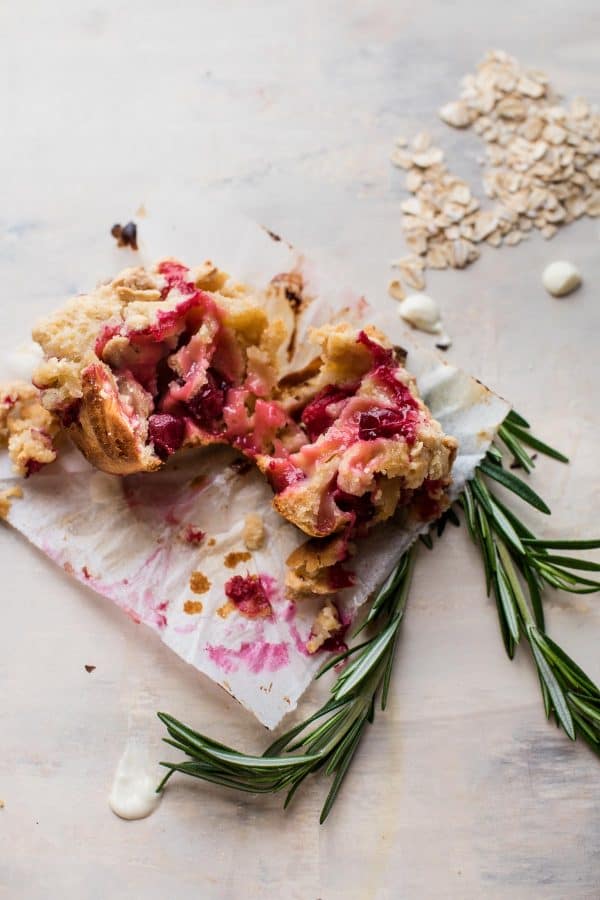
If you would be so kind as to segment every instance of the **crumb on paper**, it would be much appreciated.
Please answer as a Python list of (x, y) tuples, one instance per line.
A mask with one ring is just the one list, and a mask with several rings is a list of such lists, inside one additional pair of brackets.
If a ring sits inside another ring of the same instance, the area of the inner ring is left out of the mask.
[(123, 227), (117, 222), (111, 229), (111, 234), (117, 241), (117, 245), (120, 247), (130, 247), (133, 251), (138, 251), (137, 236), (137, 227), (134, 221), (129, 221)]
[(185, 600), (183, 607), (184, 612), (189, 615), (195, 615), (201, 613), (203, 609), (203, 603), (198, 600)]
[(318, 613), (313, 623), (310, 636), (306, 645), (307, 653), (314, 654), (322, 647), (325, 642), (335, 635), (339, 633), (342, 626), (337, 609), (333, 603), (327, 603)]
[(13, 486), (4, 490), (0, 491), (0, 519), (7, 519), (11, 506), (11, 501), (14, 499), (23, 497), (23, 492), (21, 487), (17, 486)]
[(286, 561), (287, 572), (285, 581), (288, 597), (295, 598), (310, 594), (325, 595), (335, 593), (341, 588), (341, 580), (351, 576), (350, 572), (343, 569), (342, 562), (354, 553), (354, 545), (348, 543), (343, 536), (334, 535), (326, 539), (311, 539), (296, 547)]
[(224, 565), (228, 568), (235, 568), (239, 563), (247, 561), (251, 559), (251, 553), (246, 551), (239, 551), (237, 552), (233, 551), (226, 554), (224, 558)]
[(216, 610), (217, 615), (221, 618), (225, 619), (229, 617), (236, 609), (236, 605), (232, 600), (228, 599), (223, 605)]
[(7, 446), (14, 471), (19, 475), (27, 478), (55, 459), (57, 454), (53, 442), (59, 430), (59, 422), (57, 416), (49, 411), (42, 405), (40, 391), (31, 384), (24, 382), (13, 382), (0, 386), (0, 446)]
[(0, 800), (0, 809), (4, 809), (5, 807), (5, 801), (1, 799)]
[(147, 217), (148, 213), (144, 203), (141, 203), (137, 210), (136, 211), (136, 216), (140, 218), (144, 218)]
[(246, 517), (244, 526), (243, 537), (244, 543), (248, 550), (258, 550), (263, 546), (265, 537), (264, 523), (262, 518), (259, 514), (253, 513), (249, 513)]
[(197, 594), (205, 593), (211, 588), (211, 583), (205, 574), (199, 571), (193, 571), (190, 577), (189, 586), (191, 591)]
[(92, 672), (96, 669), (96, 665), (86, 664), (85, 663), (84, 668), (87, 673), (90, 673)]
[(214, 537), (210, 537), (207, 542), (207, 546), (212, 547), (214, 547), (216, 543), (216, 539)]

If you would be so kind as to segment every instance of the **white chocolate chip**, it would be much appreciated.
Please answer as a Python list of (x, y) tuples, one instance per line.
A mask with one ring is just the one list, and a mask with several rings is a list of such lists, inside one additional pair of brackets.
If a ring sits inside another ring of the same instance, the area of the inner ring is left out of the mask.
[(577, 268), (571, 263), (567, 261), (557, 261), (548, 265), (544, 270), (542, 277), (542, 283), (546, 290), (553, 296), (564, 296), (575, 290), (582, 282), (581, 276)]
[(441, 333), (440, 311), (436, 302), (428, 295), (421, 293), (416, 293), (409, 296), (400, 303), (399, 310), (400, 316), (413, 327), (429, 333)]

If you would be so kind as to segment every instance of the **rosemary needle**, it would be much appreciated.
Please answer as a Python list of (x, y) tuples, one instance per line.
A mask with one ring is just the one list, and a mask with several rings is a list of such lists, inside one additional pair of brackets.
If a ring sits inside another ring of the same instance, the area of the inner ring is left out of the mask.
[[(507, 503), (493, 492), (495, 483), (542, 513), (551, 513), (545, 502), (527, 483), (506, 469), (503, 449), (511, 455), (527, 474), (536, 466), (526, 447), (565, 463), (567, 458), (531, 433), (528, 421), (511, 411), (500, 428), (496, 439), (456, 506), (462, 508), (469, 533), (480, 550), (488, 594), (494, 593), (502, 638), (510, 659), (521, 642), (527, 643), (537, 670), (547, 718), (553, 716), (572, 741), (579, 735), (600, 755), (600, 690), (583, 671), (545, 632), (542, 595), (551, 587), (577, 594), (600, 591), (600, 581), (580, 574), (600, 572), (600, 564), (549, 552), (600, 548), (600, 540), (547, 540), (536, 537)], [(373, 599), (368, 615), (354, 636), (366, 630), (368, 638), (327, 661), (317, 677), (346, 660), (345, 667), (333, 683), (330, 699), (315, 713), (283, 734), (260, 756), (245, 755), (196, 732), (164, 713), (158, 713), (170, 736), (164, 741), (187, 754), (187, 761), (160, 763), (168, 770), (157, 790), (176, 772), (238, 790), (254, 793), (286, 792), (285, 808), (308, 775), (320, 772), (333, 779), (319, 821), (326, 821), (368, 725), (373, 721), (377, 701), (385, 710), (399, 631), (404, 616), (418, 544), (413, 546), (398, 562)], [(438, 539), (448, 522), (460, 524), (454, 509), (449, 509), (436, 525)], [(433, 548), (432, 531), (421, 542)]]

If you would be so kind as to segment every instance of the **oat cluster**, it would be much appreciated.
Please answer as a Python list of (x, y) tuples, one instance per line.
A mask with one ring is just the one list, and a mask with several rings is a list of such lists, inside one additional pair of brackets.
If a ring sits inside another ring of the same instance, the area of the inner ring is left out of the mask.
[(455, 128), (472, 128), (486, 143), (483, 180), (486, 195), (497, 203), (490, 209), (482, 209), (466, 183), (448, 171), (442, 150), (432, 144), (427, 134), (418, 134), (410, 146), (403, 138), (397, 139), (391, 162), (407, 170), (406, 187), (414, 195), (402, 204), (402, 225), (411, 254), (396, 263), (402, 278), (393, 280), (389, 291), (400, 300), (404, 294), (404, 285), (421, 291), (425, 285), (425, 268), (462, 268), (479, 257), (478, 244), (484, 242), (494, 247), (517, 244), (535, 228), (550, 239), (559, 227), (585, 215), (600, 216), (600, 117), (581, 97), (562, 107), (545, 74), (523, 68), (503, 51), (490, 51), (472, 74), (465, 77), (460, 98), (441, 107), (440, 118)]

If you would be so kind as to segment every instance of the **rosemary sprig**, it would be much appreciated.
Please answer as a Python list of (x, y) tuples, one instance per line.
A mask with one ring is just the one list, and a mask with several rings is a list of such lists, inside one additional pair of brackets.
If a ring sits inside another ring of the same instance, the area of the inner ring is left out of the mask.
[[(537, 669), (547, 718), (553, 715), (573, 741), (579, 734), (600, 756), (600, 690), (576, 664), (544, 631), (543, 594), (550, 587), (574, 593), (587, 593), (600, 590), (600, 582), (579, 573), (600, 571), (600, 564), (552, 552), (600, 548), (600, 540), (546, 540), (536, 537), (491, 486), (496, 483), (542, 513), (550, 514), (548, 506), (528, 484), (505, 468), (504, 451), (508, 451), (527, 474), (536, 464), (527, 447), (565, 463), (567, 458), (532, 434), (528, 422), (512, 411), (499, 429), (498, 437), (460, 498), (467, 526), (481, 553), (488, 595), (494, 593), (504, 645), (511, 660), (523, 638), (529, 646)], [(329, 660), (317, 677), (343, 662), (345, 667), (332, 686), (330, 699), (316, 712), (281, 736), (260, 756), (246, 755), (196, 732), (164, 713), (158, 714), (170, 734), (164, 741), (187, 754), (188, 761), (161, 763), (168, 771), (157, 790), (161, 790), (176, 771), (230, 788), (255, 793), (287, 792), (285, 808), (307, 776), (320, 771), (333, 778), (319, 821), (326, 821), (368, 723), (373, 721), (377, 700), (385, 710), (399, 631), (406, 607), (416, 551), (415, 545), (401, 559), (374, 598), (368, 615), (354, 636), (367, 629), (370, 637)], [(435, 526), (439, 538), (448, 522), (459, 525), (455, 510), (450, 508)], [(430, 549), (433, 545), (431, 533), (421, 539)]]
[(245, 755), (192, 730), (165, 713), (157, 713), (170, 734), (164, 741), (185, 753), (190, 760), (179, 763), (161, 762), (169, 770), (158, 788), (159, 792), (176, 771), (235, 789), (256, 793), (288, 791), (284, 807), (288, 805), (297, 789), (308, 775), (319, 770), (333, 778), (320, 818), (321, 823), (325, 821), (337, 796), (367, 725), (373, 721), (378, 699), (382, 710), (386, 707), (397, 640), (406, 607), (416, 551), (414, 547), (405, 554), (377, 593), (365, 621), (356, 634), (367, 628), (371, 634), (368, 639), (333, 657), (320, 671), (317, 678), (342, 662), (348, 661), (331, 688), (331, 697), (317, 712), (288, 731), (269, 746), (262, 756)]
[[(573, 551), (600, 547), (600, 540), (544, 540), (535, 536), (495, 493), (488, 481), (495, 481), (541, 512), (550, 513), (545, 503), (525, 482), (505, 469), (500, 445), (491, 448), (471, 483), (466, 488), (461, 499), (468, 530), (481, 551), (488, 594), (493, 591), (496, 602), (501, 632), (507, 654), (512, 659), (518, 644), (523, 640), (529, 645), (538, 675), (547, 718), (553, 715), (572, 741), (579, 735), (600, 755), (600, 690), (573, 660), (546, 634), (542, 601), (548, 587), (560, 589), (570, 593), (592, 593), (600, 590), (600, 582), (579, 573), (600, 572), (600, 564), (575, 557), (549, 552), (553, 550)], [(510, 413), (498, 433), (499, 441), (529, 473), (535, 464), (523, 445), (533, 447), (539, 452), (564, 462), (568, 459), (532, 435), (527, 422), (515, 413)]]

